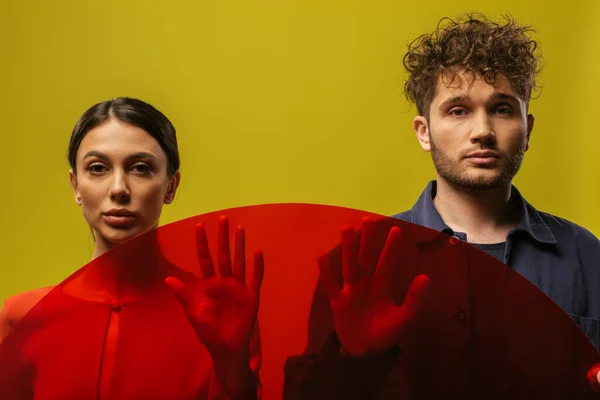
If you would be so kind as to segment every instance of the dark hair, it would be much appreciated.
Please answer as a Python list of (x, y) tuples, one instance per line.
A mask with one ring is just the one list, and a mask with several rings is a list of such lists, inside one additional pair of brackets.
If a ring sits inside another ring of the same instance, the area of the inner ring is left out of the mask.
[(541, 52), (536, 42), (529, 37), (534, 31), (531, 27), (518, 25), (510, 15), (504, 15), (505, 22), (501, 24), (488, 20), (485, 16), (478, 14), (465, 14), (456, 21), (446, 17), (440, 20), (434, 32), (420, 36), (411, 43), (403, 61), (404, 66), (410, 75), (404, 87), (404, 91), (408, 100), (416, 104), (419, 115), (429, 116), (429, 108), (435, 96), (439, 77), (449, 80), (448, 87), (457, 79), (457, 73), (465, 70), (474, 80), (477, 74), (484, 78), (488, 84), (495, 85), (498, 73), (506, 77), (515, 92), (528, 103), (536, 86), (536, 75), (541, 71)]
[(166, 116), (149, 104), (138, 99), (126, 97), (121, 97), (98, 103), (91, 107), (80, 117), (73, 130), (68, 149), (68, 160), (75, 174), (76, 172), (76, 154), (82, 140), (89, 131), (104, 122), (114, 118), (142, 129), (152, 136), (159, 144), (166, 154), (168, 162), (167, 172), (170, 177), (179, 170), (180, 162), (175, 128)]

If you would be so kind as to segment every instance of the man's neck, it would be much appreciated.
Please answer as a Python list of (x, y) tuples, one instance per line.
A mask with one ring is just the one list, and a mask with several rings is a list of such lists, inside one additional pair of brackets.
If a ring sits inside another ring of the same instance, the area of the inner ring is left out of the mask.
[(497, 243), (505, 241), (507, 234), (518, 223), (518, 213), (511, 201), (511, 182), (496, 189), (483, 190), (468, 189), (452, 185), (438, 177), (436, 195), (433, 201), (435, 207), (446, 224), (455, 231), (467, 233), (468, 242), (479, 243)]

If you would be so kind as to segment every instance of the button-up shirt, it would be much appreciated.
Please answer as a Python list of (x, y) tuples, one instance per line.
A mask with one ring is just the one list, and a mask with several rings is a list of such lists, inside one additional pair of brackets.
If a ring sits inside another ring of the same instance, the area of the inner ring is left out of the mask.
[[(596, 398), (586, 380), (586, 373), (600, 359), (578, 328), (582, 328), (596, 348), (600, 348), (600, 241), (587, 230), (567, 220), (538, 211), (525, 200), (516, 188), (512, 187), (512, 196), (520, 210), (520, 220), (507, 236), (502, 263), (469, 244), (465, 232), (454, 232), (443, 220), (433, 204), (437, 184), (431, 181), (412, 209), (378, 223), (377, 246), (382, 247), (387, 232), (393, 224), (400, 224), (406, 235), (401, 264), (394, 274), (394, 302), (402, 304), (410, 283), (418, 274), (426, 274), (431, 278), (427, 296), (423, 299), (418, 316), (412, 321), (413, 333), (397, 347), (378, 356), (355, 358), (340, 352), (340, 344), (336, 336), (328, 299), (321, 280), (315, 289), (309, 322), (309, 333), (306, 354), (288, 359), (285, 368), (284, 399), (378, 398), (435, 399), (475, 399)], [(330, 253), (329, 259), (337, 278), (341, 282), (341, 252), (339, 248)], [(561, 308), (578, 324), (571, 323)]]
[[(588, 230), (569, 221), (537, 210), (525, 200), (517, 188), (513, 186), (511, 197), (518, 205), (520, 212), (519, 222), (507, 235), (503, 261), (534, 284), (569, 314), (586, 334), (596, 348), (600, 350), (600, 241)], [(436, 192), (436, 181), (431, 181), (419, 198), (412, 209), (393, 216), (399, 219), (452, 235), (468, 243), (467, 233), (453, 231), (443, 220), (433, 203)]]

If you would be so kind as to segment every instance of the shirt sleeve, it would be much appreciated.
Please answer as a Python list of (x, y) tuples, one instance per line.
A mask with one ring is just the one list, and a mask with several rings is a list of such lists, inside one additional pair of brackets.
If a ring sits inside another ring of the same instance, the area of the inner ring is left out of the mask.
[(588, 317), (600, 320), (600, 240), (583, 227), (578, 234), (579, 238), (578, 242), (578, 246), (580, 262), (583, 267), (583, 271), (585, 282), (586, 292), (588, 299), (588, 311), (586, 317)]
[(1, 344), (6, 337), (7, 337), (11, 330), (11, 327), (8, 315), (6, 302), (4, 302), (2, 307), (0, 310), (0, 342)]
[[(579, 259), (582, 268), (587, 299), (587, 310), (586, 314), (578, 318), (577, 322), (584, 329), (590, 340), (600, 352), (600, 240), (585, 228), (581, 228), (577, 233), (578, 237), (577, 244), (578, 242)], [(596, 392), (600, 392), (600, 382), (598, 382), (598, 374), (600, 371), (600, 362), (591, 368), (587, 374), (587, 378), (591, 386)]]
[(0, 310), (0, 343), (4, 340), (20, 320), (46, 295), (55, 287), (53, 286), (49, 286), (24, 292), (8, 298), (4, 302), (2, 307)]
[(317, 353), (294, 356), (287, 359), (284, 368), (284, 387), (282, 399), (287, 400), (314, 399), (318, 400), (323, 399), (379, 398), (385, 393), (387, 381), (399, 355), (399, 351), (397, 347), (380, 354), (361, 357), (356, 357), (340, 352), (340, 345), (336, 334), (332, 333), (321, 351)]
[(582, 270), (585, 292), (587, 300), (587, 309), (584, 315), (580, 315), (577, 322), (586, 333), (593, 344), (600, 352), (600, 241), (592, 233), (582, 227), (577, 233), (578, 237), (577, 241), (578, 245), (579, 259)]
[(399, 348), (394, 348), (384, 353), (366, 357), (354, 357), (341, 351), (341, 344), (335, 331), (329, 301), (323, 285), (320, 278), (314, 292), (309, 316), (307, 345), (304, 353), (287, 359), (284, 366), (284, 377), (283, 400), (316, 399), (378, 398), (377, 393), (383, 393), (385, 385), (396, 363), (399, 353)]

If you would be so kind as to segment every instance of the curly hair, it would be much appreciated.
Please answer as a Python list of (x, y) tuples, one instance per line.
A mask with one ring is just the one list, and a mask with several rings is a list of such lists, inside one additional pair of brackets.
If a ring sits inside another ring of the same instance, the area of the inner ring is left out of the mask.
[(494, 86), (498, 75), (504, 76), (518, 95), (528, 103), (536, 87), (536, 76), (541, 71), (542, 57), (538, 43), (529, 36), (535, 32), (531, 27), (519, 25), (509, 14), (504, 16), (504, 23), (494, 22), (479, 14), (465, 14), (456, 21), (446, 17), (440, 20), (434, 32), (422, 35), (409, 44), (408, 53), (404, 56), (403, 63), (410, 76), (404, 86), (405, 95), (409, 101), (416, 104), (419, 115), (429, 116), (429, 109), (436, 92), (439, 76), (448, 87), (457, 79), (457, 74), (463, 71), (471, 75), (471, 85), (478, 74), (489, 84)]

